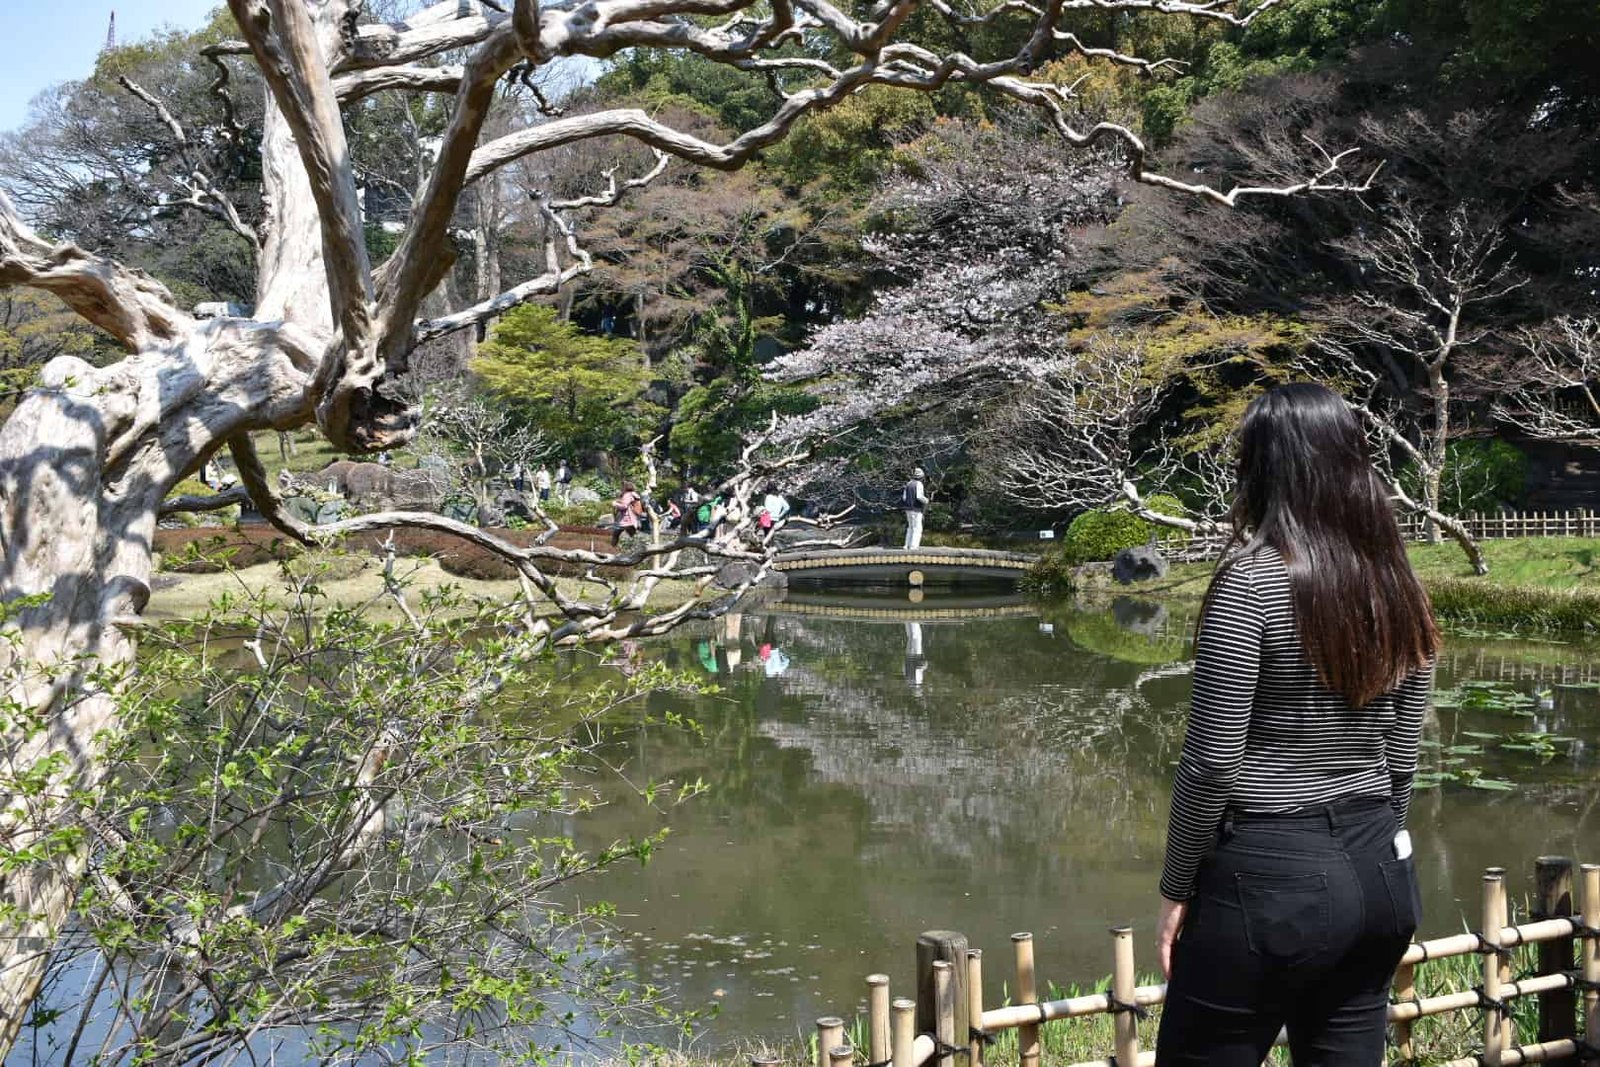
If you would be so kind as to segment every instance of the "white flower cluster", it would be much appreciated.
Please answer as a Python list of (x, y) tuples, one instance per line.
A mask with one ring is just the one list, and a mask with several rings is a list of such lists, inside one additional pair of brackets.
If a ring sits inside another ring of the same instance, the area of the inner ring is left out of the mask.
[(1116, 212), (1116, 161), (1092, 155), (1067, 157), (1033, 127), (1004, 126), (980, 129), (962, 126), (949, 129), (912, 176), (899, 178), (882, 193), (876, 206), (890, 225), (862, 242), (902, 284), (880, 294), (863, 318), (831, 324), (815, 332), (807, 345), (777, 360), (768, 371), (774, 381), (808, 385), (823, 402), (813, 413), (791, 419), (779, 432), (780, 439), (796, 440), (941, 406), (953, 406), (955, 419), (996, 395), (998, 387), (1048, 374), (1059, 358), (1049, 341), (1056, 328), (1044, 306), (1070, 286), (1075, 236), (1086, 227), (1103, 223)]

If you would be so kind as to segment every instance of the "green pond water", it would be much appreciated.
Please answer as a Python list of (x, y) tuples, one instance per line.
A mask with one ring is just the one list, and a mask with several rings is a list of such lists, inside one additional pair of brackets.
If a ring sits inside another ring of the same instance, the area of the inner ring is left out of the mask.
[[(605, 753), (634, 781), (704, 779), (708, 792), (663, 814), (621, 791), (579, 829), (588, 845), (671, 826), (672, 835), (647, 866), (615, 870), (583, 891), (617, 904), (626, 966), (674, 993), (683, 1007), (717, 1009), (702, 1038), (710, 1048), (807, 1032), (818, 1015), (850, 1012), (862, 1003), (867, 973), (889, 973), (896, 996), (910, 994), (916, 934), (927, 929), (957, 929), (986, 952), (986, 1001), (999, 1004), (1010, 968), (1010, 934), (1033, 931), (1042, 982), (1091, 983), (1110, 972), (1110, 925), (1134, 924), (1142, 970), (1155, 970), (1151, 941), (1170, 787), (1190, 688), (1185, 645), (1192, 619), (1131, 599), (1090, 614), (1003, 598), (791, 595), (786, 599), (631, 651), (719, 681), (716, 696), (657, 695), (648, 711), (685, 713), (700, 724), (698, 735), (620, 719), (608, 728)], [(1591, 649), (1452, 636), (1438, 674), (1439, 701), (1427, 720), (1424, 770), (1460, 778), (1417, 793), (1412, 820), (1426, 907), (1425, 936), (1454, 932), (1476, 912), (1483, 867), (1508, 867), (1513, 901), (1529, 891), (1534, 857), (1551, 852), (1600, 861), (1600, 691), (1600, 655)]]

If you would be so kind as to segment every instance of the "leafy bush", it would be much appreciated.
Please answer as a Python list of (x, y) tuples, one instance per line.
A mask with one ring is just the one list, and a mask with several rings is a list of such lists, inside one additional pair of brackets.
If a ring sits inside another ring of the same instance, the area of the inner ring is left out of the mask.
[[(1159, 541), (1172, 542), (1187, 541), (1187, 533), (1155, 526), (1124, 509), (1086, 511), (1074, 519), (1061, 542), (1059, 553), (1064, 563), (1070, 567), (1090, 562), (1111, 560), (1122, 549), (1147, 544), (1154, 538)], [(1152, 510), (1177, 516), (1184, 516), (1184, 510), (1177, 498), (1157, 494), (1146, 501)]]

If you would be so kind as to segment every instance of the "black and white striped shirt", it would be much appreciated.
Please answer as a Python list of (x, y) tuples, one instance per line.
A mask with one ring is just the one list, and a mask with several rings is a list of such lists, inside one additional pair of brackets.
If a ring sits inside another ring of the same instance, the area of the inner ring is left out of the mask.
[(1277, 550), (1265, 548), (1239, 560), (1220, 577), (1197, 639), (1191, 710), (1174, 788), (1166, 856), (1160, 887), (1163, 897), (1181, 901), (1192, 897), (1198, 865), (1214, 843), (1225, 810), (1282, 813), (1354, 796), (1388, 797), (1403, 827), (1417, 763), (1418, 743), (1433, 670), (1415, 671), (1394, 691), (1357, 710), (1322, 684), (1299, 639), (1288, 574)]

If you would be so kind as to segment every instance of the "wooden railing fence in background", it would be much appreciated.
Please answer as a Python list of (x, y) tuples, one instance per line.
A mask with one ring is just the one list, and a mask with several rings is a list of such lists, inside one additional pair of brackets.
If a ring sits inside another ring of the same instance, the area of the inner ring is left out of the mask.
[[(1532, 537), (1600, 537), (1600, 512), (1585, 509), (1580, 511), (1544, 512), (1469, 513), (1457, 517), (1471, 535), (1480, 541)], [(1216, 558), (1227, 543), (1227, 535), (1198, 533), (1180, 544), (1176, 539), (1160, 544), (1163, 554), (1172, 561), (1187, 562)], [(1421, 542), (1426, 536), (1426, 524), (1421, 520), (1408, 516), (1400, 521), (1402, 535), (1408, 540)]]
[[(1564, 857), (1541, 857), (1535, 864), (1536, 894), (1529, 922), (1510, 925), (1504, 869), (1491, 867), (1484, 873), (1481, 930), (1412, 943), (1398, 964), (1388, 1013), (1399, 1063), (1416, 1060), (1414, 1030), (1417, 1019), (1451, 1012), (1483, 1011), (1481, 1053), (1443, 1062), (1443, 1067), (1498, 1067), (1537, 1062), (1600, 1063), (1600, 933), (1593, 921), (1600, 913), (1600, 863), (1581, 866), (1582, 916), (1573, 912), (1573, 861)], [(1049, 1001), (1038, 1000), (1032, 934), (1013, 934), (1016, 1003), (987, 1010), (982, 1005), (982, 951), (968, 948), (964, 935), (941, 930), (923, 934), (917, 944), (917, 1000), (889, 997), (889, 979), (881, 973), (868, 976), (868, 1053), (863, 1059), (845, 1039), (845, 1020), (835, 1015), (817, 1019), (817, 1067), (918, 1067), (930, 1063), (950, 1067), (961, 1057), (968, 1067), (983, 1067), (988, 1043), (1002, 1030), (1017, 1029), (1019, 1067), (1039, 1067), (1042, 1026), (1097, 1015), (1114, 1014), (1114, 1047), (1111, 1057), (1072, 1064), (1066, 1067), (1154, 1067), (1155, 1052), (1141, 1049), (1137, 1021), (1165, 999), (1166, 985), (1137, 986), (1132, 927), (1112, 928), (1113, 966), (1110, 990)], [(1418, 994), (1417, 969), (1438, 960), (1474, 954), (1482, 955), (1482, 983), (1471, 989), (1423, 997)], [(1511, 1001), (1536, 996), (1540, 1020), (1535, 1042), (1517, 1043)], [(1537, 971), (1517, 979), (1511, 974), (1511, 950), (1524, 945), (1539, 945)], [(773, 1067), (775, 1058), (755, 1058), (751, 1067)]]

